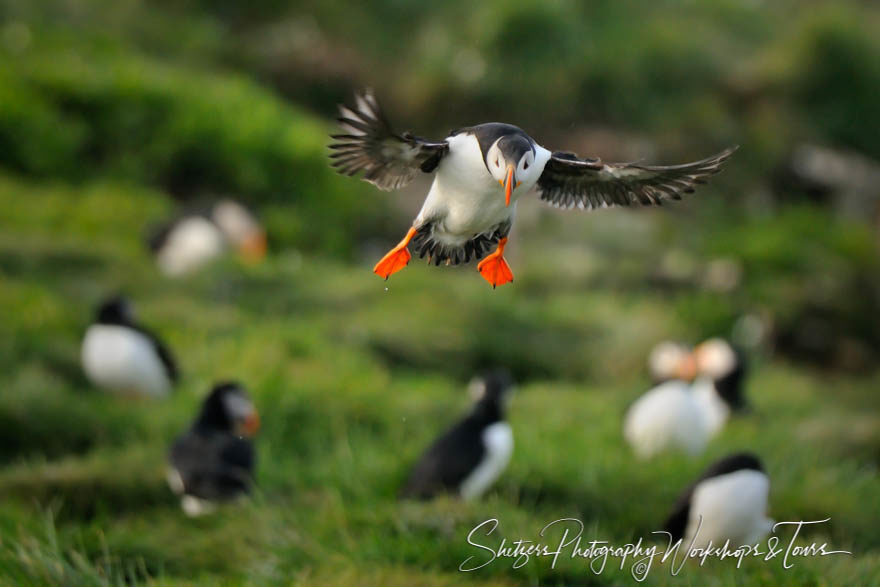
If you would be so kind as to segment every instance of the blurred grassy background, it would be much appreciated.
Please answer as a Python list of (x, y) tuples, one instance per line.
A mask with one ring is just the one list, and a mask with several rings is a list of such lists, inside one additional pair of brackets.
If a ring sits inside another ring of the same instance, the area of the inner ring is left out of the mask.
[[(464, 576), (454, 570), (471, 552), (463, 539), (474, 524), (497, 516), (507, 537), (530, 536), (557, 517), (580, 516), (593, 536), (621, 542), (655, 530), (678, 491), (712, 459), (736, 448), (758, 451), (772, 476), (771, 515), (777, 519), (833, 519), (808, 537), (854, 552), (856, 556), (806, 560), (787, 572), (772, 564), (690, 566), (674, 581), (660, 568), (649, 579), (657, 584), (868, 584), (880, 581), (878, 359), (880, 355), (880, 196), (875, 178), (880, 156), (880, 8), (865, 2), (499, 2), (373, 2), (0, 0), (0, 357), (0, 568), (9, 582), (159, 581), (402, 584), (624, 582), (627, 574), (610, 570), (596, 578), (579, 563), (512, 570), (500, 563)], [(413, 266), (384, 284), (368, 268), (403, 232), (427, 185), (390, 195), (330, 172), (324, 150), (336, 104), (364, 85), (374, 86), (395, 124), (432, 138), (463, 124), (502, 119), (522, 126), (543, 144), (612, 160), (685, 161), (736, 143), (743, 145), (721, 176), (687, 202), (653, 210), (564, 214), (524, 200), (509, 252), (517, 282), (492, 293), (471, 266), (455, 269)], [(619, 424), (626, 405), (647, 388), (644, 355), (662, 337), (697, 341), (715, 334), (748, 344), (755, 364), (748, 388), (756, 413), (732, 424), (701, 458), (635, 463), (622, 443)], [(211, 381), (229, 376), (247, 383), (263, 413), (257, 499), (204, 520), (185, 520), (164, 484), (163, 461), (168, 443), (188, 422)], [(493, 363), (510, 367), (522, 385), (510, 411), (517, 444), (510, 469), (487, 499), (478, 503), (397, 504), (393, 495), (424, 445), (467, 405), (463, 386), (474, 370)], [(180, 393), (164, 403), (116, 401), (92, 390), (79, 370), (79, 342), (97, 300), (120, 289), (131, 295), (142, 318), (168, 339), (185, 371)], [(256, 207), (268, 227), (272, 256), (257, 268), (228, 261), (181, 281), (161, 278), (141, 241), (147, 229), (187, 200), (218, 195), (235, 197)], [(815, 177), (797, 163), (804, 146), (818, 146), (845, 163)]]

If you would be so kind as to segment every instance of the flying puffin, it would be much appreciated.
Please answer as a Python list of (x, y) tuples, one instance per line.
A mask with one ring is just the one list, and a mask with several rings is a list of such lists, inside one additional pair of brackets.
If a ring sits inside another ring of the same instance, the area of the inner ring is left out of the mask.
[(701, 453), (711, 438), (721, 430), (732, 412), (745, 408), (743, 387), (744, 363), (741, 355), (724, 340), (716, 338), (700, 344), (691, 353), (678, 348), (666, 347), (675, 360), (664, 368), (664, 374), (672, 376), (638, 398), (629, 408), (624, 419), (624, 437), (639, 458), (648, 458), (669, 450), (681, 450), (692, 455)]
[(87, 377), (97, 387), (125, 394), (159, 397), (167, 395), (178, 380), (178, 368), (168, 348), (151, 332), (136, 322), (129, 301), (122, 297), (112, 297), (100, 305), (93, 323), (88, 327), (81, 347), (81, 361)]
[(663, 529), (671, 534), (672, 543), (682, 538), (684, 547), (706, 549), (711, 541), (713, 547), (722, 547), (728, 539), (731, 551), (742, 545), (753, 545), (773, 529), (774, 521), (766, 517), (768, 507), (769, 479), (758, 457), (749, 453), (737, 453), (725, 457), (714, 463), (693, 483), (684, 490), (676, 502), (672, 512), (664, 523)]
[(732, 147), (704, 160), (677, 166), (647, 166), (636, 163), (610, 164), (595, 158), (581, 159), (571, 152), (552, 152), (539, 145), (519, 127), (501, 123), (487, 123), (453, 130), (443, 141), (433, 142), (407, 133), (397, 134), (389, 124), (371, 90), (357, 94), (355, 108), (340, 106), (339, 122), (344, 133), (332, 135), (332, 166), (349, 177), (363, 171), (363, 178), (384, 190), (397, 189), (409, 183), (419, 172), (436, 174), (421, 210), (403, 240), (376, 264), (373, 271), (385, 279), (406, 266), (411, 258), (408, 246), (411, 242), (421, 256), (436, 264), (457, 264), (481, 258), (477, 270), (494, 287), (513, 281), (513, 275), (503, 256), (519, 196), (536, 187), (541, 200), (560, 208), (594, 209), (616, 206), (660, 205), (665, 200), (677, 200), (716, 173), (737, 147)]
[(507, 466), (513, 450), (513, 436), (511, 427), (504, 420), (504, 414), (509, 395), (512, 391), (513, 382), (506, 371), (496, 370), (474, 379), (468, 388), (476, 400), (471, 412), (436, 440), (424, 454), (413, 470), (401, 494), (402, 498), (428, 499), (445, 492), (456, 494), (466, 500), (478, 498), (494, 483)]
[(259, 416), (245, 389), (236, 382), (217, 383), (202, 404), (201, 410), (192, 427), (175, 441), (169, 454), (168, 482), (172, 490), (181, 497), (181, 507), (188, 516), (195, 516), (213, 511), (216, 502), (227, 501), (248, 493), (253, 483), (255, 460), (252, 438), (259, 428)]
[(178, 276), (195, 270), (222, 254), (230, 247), (235, 248), (245, 260), (254, 261), (262, 259), (266, 252), (266, 232), (251, 212), (241, 204), (229, 199), (223, 199), (204, 206), (193, 208), (182, 213), (176, 218), (158, 227), (148, 239), (148, 244), (161, 271), (168, 276)]

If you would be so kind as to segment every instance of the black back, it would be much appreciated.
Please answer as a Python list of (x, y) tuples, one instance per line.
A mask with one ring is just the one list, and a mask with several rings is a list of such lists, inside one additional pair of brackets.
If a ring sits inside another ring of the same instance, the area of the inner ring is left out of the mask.
[(443, 491), (456, 491), (460, 485), (484, 458), (485, 450), (482, 435), (484, 428), (504, 419), (504, 397), (513, 383), (506, 371), (495, 371), (484, 376), (485, 390), (483, 397), (478, 400), (469, 414), (437, 439), (424, 454), (412, 472), (400, 495), (406, 498), (428, 499)]
[(701, 476), (684, 490), (674, 504), (672, 512), (665, 521), (663, 529), (671, 534), (673, 542), (683, 537), (688, 523), (691, 504), (691, 499), (696, 488), (702, 481), (741, 470), (755, 470), (764, 473), (764, 469), (758, 457), (751, 453), (743, 452), (729, 455), (715, 462), (706, 469)]
[(736, 357), (736, 363), (734, 369), (722, 377), (714, 381), (715, 388), (719, 396), (735, 411), (743, 410), (748, 407), (745, 397), (744, 388), (745, 378), (747, 373), (746, 360), (744, 354), (738, 349), (734, 348), (734, 352)]
[(204, 499), (213, 500), (230, 499), (240, 494), (249, 492), (253, 483), (255, 464), (255, 454), (252, 439), (239, 437), (234, 434), (234, 423), (224, 407), (224, 395), (231, 393), (240, 393), (246, 395), (241, 386), (233, 382), (217, 384), (203, 403), (199, 414), (190, 430), (178, 438), (173, 445), (170, 454), (170, 461), (182, 479), (185, 493)]
[(175, 360), (170, 351), (154, 333), (135, 321), (130, 302), (125, 297), (118, 295), (105, 300), (99, 307), (96, 314), (95, 323), (107, 325), (123, 326), (138, 332), (147, 338), (151, 343), (166, 371), (167, 376), (172, 383), (176, 383), (179, 378), (179, 371)]

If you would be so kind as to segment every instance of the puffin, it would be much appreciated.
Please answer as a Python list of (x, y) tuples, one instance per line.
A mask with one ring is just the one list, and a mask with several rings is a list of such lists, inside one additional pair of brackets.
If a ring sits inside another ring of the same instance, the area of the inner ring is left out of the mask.
[(743, 390), (745, 367), (741, 354), (723, 339), (713, 338), (702, 343), (689, 352), (680, 348), (667, 347), (673, 359), (665, 372), (672, 377), (657, 385), (636, 400), (627, 410), (624, 420), (624, 437), (639, 458), (649, 458), (670, 450), (679, 450), (693, 456), (703, 452), (711, 438), (718, 434), (732, 413), (745, 410), (746, 406)]
[(254, 481), (255, 457), (252, 438), (259, 429), (260, 422), (258, 414), (244, 387), (238, 382), (230, 381), (215, 384), (203, 403), (199, 414), (189, 430), (176, 439), (170, 450), (167, 480), (173, 492), (181, 497), (181, 507), (187, 516), (197, 516), (212, 512), (218, 502), (229, 501), (249, 493)]
[(477, 499), (494, 483), (508, 465), (513, 449), (513, 435), (511, 427), (504, 419), (506, 406), (513, 389), (513, 381), (506, 370), (493, 370), (473, 379), (469, 386), (470, 393), (476, 400), (470, 413), (451, 427), (430, 446), (412, 470), (410, 477), (400, 493), (400, 498), (426, 500), (443, 493), (455, 495), (465, 500)]
[(162, 397), (168, 395), (180, 377), (176, 362), (168, 348), (155, 334), (135, 321), (130, 302), (123, 296), (114, 296), (101, 303), (92, 324), (87, 329), (81, 346), (81, 362), (86, 376), (96, 387), (121, 394), (150, 397)]
[(686, 548), (705, 549), (711, 543), (713, 547), (721, 547), (729, 540), (729, 548), (733, 550), (740, 546), (753, 545), (773, 530), (774, 521), (767, 516), (770, 481), (760, 459), (752, 453), (743, 452), (729, 455), (711, 464), (700, 476), (681, 493), (663, 526), (663, 530), (669, 533), (673, 544), (681, 538)]
[(342, 133), (331, 135), (331, 166), (348, 177), (363, 172), (362, 178), (384, 191), (405, 187), (418, 173), (434, 174), (433, 182), (422, 207), (404, 238), (375, 265), (374, 272), (385, 279), (406, 266), (411, 258), (410, 243), (428, 263), (454, 265), (481, 258), (476, 269), (493, 288), (513, 281), (513, 273), (503, 257), (519, 197), (535, 188), (543, 202), (562, 209), (578, 208), (588, 210), (618, 206), (649, 206), (680, 199), (716, 172), (738, 147), (731, 147), (700, 161), (674, 166), (651, 166), (638, 163), (605, 163), (599, 158), (581, 158), (572, 152), (547, 150), (516, 125), (494, 122), (454, 129), (443, 141), (433, 141), (393, 130), (371, 89), (356, 94), (354, 107), (341, 106), (338, 120)]
[(168, 276), (175, 277), (194, 271), (221, 255), (230, 247), (236, 249), (245, 261), (258, 261), (265, 256), (267, 245), (265, 231), (253, 214), (243, 205), (231, 199), (223, 199), (201, 206), (188, 209), (172, 220), (156, 228), (149, 237), (147, 243), (156, 260), (161, 272)]

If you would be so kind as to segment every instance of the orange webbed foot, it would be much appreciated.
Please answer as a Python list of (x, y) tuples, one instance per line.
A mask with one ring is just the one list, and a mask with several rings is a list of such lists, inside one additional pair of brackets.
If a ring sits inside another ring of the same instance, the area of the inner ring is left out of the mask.
[(409, 262), (411, 258), (411, 254), (407, 248), (408, 244), (417, 232), (415, 228), (411, 228), (402, 241), (388, 252), (374, 267), (373, 272), (387, 280), (389, 276), (404, 268)]
[(491, 284), (495, 288), (499, 285), (503, 285), (513, 281), (513, 273), (503, 256), (503, 251), (507, 241), (507, 237), (500, 239), (497, 250), (485, 258), (478, 264), (477, 268), (483, 278)]

